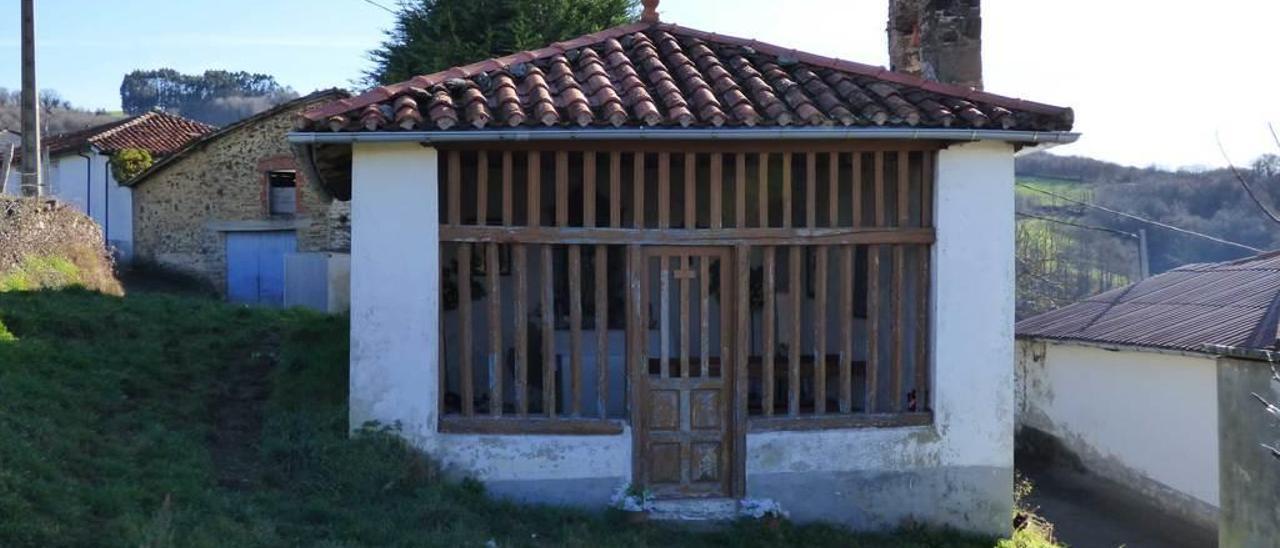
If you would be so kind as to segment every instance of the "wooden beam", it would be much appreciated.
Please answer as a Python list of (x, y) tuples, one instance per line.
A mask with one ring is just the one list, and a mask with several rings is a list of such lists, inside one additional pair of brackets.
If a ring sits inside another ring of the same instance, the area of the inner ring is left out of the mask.
[(812, 315), (814, 319), (814, 388), (815, 414), (824, 414), (826, 409), (826, 314), (828, 267), (828, 250), (826, 246), (817, 246), (813, 248), (816, 255), (815, 260), (815, 270), (813, 274), (815, 283), (815, 297)]
[(513, 245), (513, 267), (512, 276), (515, 283), (515, 299), (513, 305), (515, 336), (515, 365), (514, 394), (518, 415), (523, 417), (528, 415), (528, 385), (528, 299), (527, 287), (530, 273), (527, 264), (527, 254), (525, 245)]
[(536, 152), (529, 152), (527, 158), (527, 178), (528, 182), (527, 195), (527, 217), (526, 224), (530, 227), (538, 227), (541, 223), (541, 206), (540, 153)]
[(903, 411), (905, 359), (905, 322), (906, 318), (904, 301), (905, 295), (905, 269), (904, 246), (897, 245), (891, 246), (893, 255), (893, 271), (891, 297), (891, 342), (893, 377), (892, 378), (894, 394), (891, 401), (893, 406), (892, 411), (896, 412)]
[(474, 397), (472, 352), (471, 283), (471, 244), (458, 244), (457, 267), (460, 362), (459, 371), (461, 399), (461, 411), (464, 416), (469, 416), (473, 415)]
[(556, 205), (555, 218), (557, 226), (568, 226), (568, 217), (569, 213), (568, 198), (568, 176), (569, 172), (568, 161), (568, 153), (564, 151), (558, 151), (555, 156), (555, 179)]
[(851, 183), (852, 187), (852, 227), (862, 227), (862, 215), (863, 211), (862, 192), (862, 182), (863, 178), (862, 169), (862, 153), (854, 151), (851, 156), (852, 168), (852, 179)]
[(541, 299), (542, 322), (541, 330), (542, 334), (543, 410), (546, 416), (553, 418), (556, 414), (556, 383), (557, 375), (555, 358), (556, 354), (554, 333), (555, 329), (554, 276), (552, 245), (541, 245), (542, 258)]
[(782, 217), (782, 226), (789, 229), (792, 225), (792, 213), (793, 205), (792, 196), (793, 192), (792, 185), (792, 153), (788, 152), (783, 154), (782, 173), (782, 204), (783, 208)]
[(839, 217), (839, 181), (838, 177), (839, 171), (839, 153), (832, 152), (828, 154), (828, 218), (827, 227), (836, 227), (840, 226)]
[(928, 376), (930, 368), (929, 349), (931, 339), (930, 320), (931, 283), (930, 272), (930, 248), (926, 246), (917, 246), (916, 318), (915, 365), (915, 383), (917, 411), (929, 409), (929, 395)]
[(792, 246), (788, 249), (790, 253), (789, 278), (789, 287), (791, 307), (791, 335), (788, 343), (789, 357), (788, 408), (790, 416), (798, 416), (800, 409), (801, 358), (802, 316), (802, 302), (804, 298), (804, 292), (802, 270), (802, 250), (800, 246)]
[(490, 413), (495, 416), (500, 416), (503, 411), (504, 388), (503, 383), (504, 370), (503, 363), (503, 336), (502, 295), (500, 277), (499, 243), (486, 245), (486, 273), (488, 285), (488, 315), (490, 350), (488, 358), (488, 365), (490, 389)]
[(597, 196), (596, 185), (596, 158), (595, 153), (591, 151), (583, 152), (583, 189), (582, 193), (583, 201), (583, 226), (590, 227), (596, 226), (596, 200)]
[(709, 194), (710, 198), (710, 217), (709, 226), (713, 229), (719, 229), (723, 227), (723, 161), (723, 155), (719, 152), (710, 154), (709, 184), (710, 184)]
[[(699, 267), (698, 277), (699, 281), (700, 311), (700, 376), (709, 376), (710, 366), (710, 335), (711, 331), (710, 316), (711, 312), (710, 303), (710, 273), (709, 262), (713, 259), (709, 256), (704, 255), (698, 257)], [(732, 321), (726, 316), (721, 315), (721, 325)], [(726, 288), (721, 285), (723, 293)], [(725, 300), (722, 293), (722, 303)], [(720, 354), (724, 357), (728, 354)], [(722, 370), (722, 375), (726, 374)]]
[(502, 224), (510, 227), (513, 223), (513, 160), (511, 151), (507, 151), (502, 153)]
[(597, 389), (597, 400), (598, 416), (604, 419), (607, 415), (609, 377), (608, 324), (608, 272), (607, 247), (603, 245), (596, 245), (594, 249), (595, 299), (596, 353)]
[(488, 157), (486, 151), (481, 151), (477, 153), (477, 160), (476, 167), (477, 171), (476, 194), (476, 225), (483, 225), (487, 224), (488, 214)]
[(899, 227), (907, 227), (910, 223), (910, 164), (909, 159), (910, 153), (906, 151), (899, 151), (897, 155), (897, 166), (898, 170), (897, 177), (897, 221), (896, 225)]
[(746, 154), (742, 153), (735, 154), (736, 161), (735, 178), (735, 227), (739, 228), (743, 228), (747, 226), (746, 217), (746, 195), (747, 191), (746, 166)]
[(611, 420), (557, 417), (553, 419), (532, 417), (522, 418), (463, 417), (445, 416), (440, 419), (439, 424), (440, 432), (451, 434), (516, 435), (616, 435), (623, 433), (624, 426), (621, 420)]
[(645, 157), (644, 153), (638, 152), (633, 154), (633, 209), (634, 213), (633, 222), (633, 227), (638, 228), (645, 228), (645, 188), (646, 184), (645, 177)]
[(796, 418), (786, 417), (776, 417), (772, 418), (758, 417), (750, 418), (748, 422), (748, 432), (791, 431), (804, 431), (863, 428), (880, 428), (914, 426), (925, 426), (933, 423), (933, 413), (924, 412), (922, 413), (883, 413), (856, 415), (839, 415), (809, 416)]
[(621, 153), (617, 151), (610, 152), (610, 172), (609, 209), (610, 221), (609, 226), (616, 228), (621, 227), (622, 223), (621, 204), (622, 200), (621, 191)]
[(839, 368), (840, 389), (839, 394), (839, 411), (843, 414), (851, 413), (852, 407), (852, 366), (854, 347), (854, 270), (855, 248), (851, 245), (840, 246), (841, 254), (840, 277), (841, 281), (841, 306), (840, 310), (842, 347)]
[(687, 152), (684, 156), (684, 221), (683, 228), (688, 229), (693, 229), (697, 228), (697, 173), (696, 169), (697, 165), (697, 160), (695, 155)]
[(774, 408), (774, 387), (775, 383), (773, 362), (776, 345), (775, 340), (775, 294), (776, 290), (775, 275), (776, 265), (775, 248), (771, 246), (763, 247), (763, 304), (764, 308), (762, 312), (763, 334), (762, 361), (762, 411), (765, 416), (772, 416)]
[(933, 194), (936, 184), (934, 177), (934, 169), (936, 158), (936, 154), (932, 151), (925, 151), (923, 154), (923, 164), (922, 168), (921, 227), (932, 227), (933, 223)]
[(575, 227), (440, 226), (441, 241), (466, 242), (585, 244), (702, 245), (735, 245), (740, 244), (763, 245), (929, 244), (935, 241), (934, 229), (900, 229), (892, 227), (836, 228), (794, 228), (702, 229), (694, 230), (676, 229), (658, 230)]
[(886, 210), (884, 182), (884, 151), (876, 151), (874, 155), (874, 212), (875, 226), (880, 227), (886, 226)]
[(759, 204), (759, 218), (758, 227), (762, 228), (766, 228), (770, 226), (769, 212), (770, 208), (769, 199), (769, 184), (768, 153), (760, 153), (758, 156), (758, 167), (757, 180)]
[(805, 199), (806, 221), (806, 227), (813, 228), (817, 226), (817, 218), (816, 193), (817, 185), (816, 162), (816, 153), (810, 152), (805, 154), (806, 168), (806, 194)]
[(461, 225), (460, 188), (461, 168), (460, 153), (456, 151), (450, 151), (447, 156), (448, 168), (447, 195), (447, 214), (448, 224), (453, 225)]
[(581, 415), (582, 369), (582, 291), (581, 268), (581, 250), (579, 245), (569, 245), (568, 269), (570, 305), (570, 365), (571, 373), (569, 394), (570, 398), (570, 411), (574, 417)]
[(658, 255), (659, 265), (659, 333), (660, 364), (659, 369), (661, 378), (666, 379), (671, 377), (669, 370), (669, 364), (671, 356), (670, 346), (671, 332), (670, 289), (670, 276), (669, 257), (664, 255)]
[(878, 246), (872, 245), (868, 247), (867, 331), (868, 335), (867, 345), (866, 376), (866, 413), (875, 413), (877, 409), (879, 354), (879, 279), (880, 252)]
[(670, 213), (672, 206), (670, 190), (670, 155), (666, 152), (658, 153), (658, 201), (657, 205), (658, 215), (658, 229), (666, 229), (670, 227)]
[(508, 150), (569, 151), (593, 150), (598, 151), (642, 151), (648, 153), (666, 152), (673, 153), (692, 153), (783, 152), (798, 153), (860, 150), (867, 151), (894, 149), (925, 150), (939, 150), (948, 146), (948, 142), (936, 140), (864, 139), (822, 139), (806, 140), (746, 139), (690, 140), (664, 139), (660, 140), (566, 141), (535, 141), (473, 142), (435, 143), (438, 149), (444, 151), (458, 150), (467, 151), (483, 150), (498, 151)]

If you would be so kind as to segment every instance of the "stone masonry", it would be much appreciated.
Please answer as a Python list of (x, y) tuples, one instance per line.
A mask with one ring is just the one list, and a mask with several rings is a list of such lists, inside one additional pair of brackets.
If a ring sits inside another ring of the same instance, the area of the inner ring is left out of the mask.
[(982, 89), (981, 32), (980, 0), (890, 0), (887, 30), (891, 70), (920, 76), (927, 79)]
[[(316, 182), (307, 179), (304, 170), (299, 169), (286, 137), (298, 112), (316, 103), (333, 99), (326, 96), (303, 102), (229, 129), (223, 134), (207, 139), (166, 166), (140, 180), (133, 189), (135, 250), (139, 259), (195, 275), (208, 281), (221, 292), (226, 290), (226, 268), (225, 231), (229, 225), (259, 222), (266, 226), (297, 230), (298, 251), (345, 251), (349, 246), (349, 205), (331, 199)], [(297, 173), (297, 214), (285, 217), (269, 214), (267, 171), (293, 168)]]

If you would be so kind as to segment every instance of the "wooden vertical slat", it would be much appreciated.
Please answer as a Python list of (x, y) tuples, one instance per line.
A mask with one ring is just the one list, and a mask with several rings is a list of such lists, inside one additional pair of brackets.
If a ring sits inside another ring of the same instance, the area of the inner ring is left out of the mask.
[(481, 151), (477, 153), (477, 160), (476, 167), (477, 171), (476, 192), (477, 199), (476, 208), (476, 225), (486, 225), (488, 217), (488, 155), (486, 151)]
[(502, 157), (502, 222), (504, 226), (511, 226), (513, 223), (513, 160), (511, 151), (504, 151)]
[(768, 227), (770, 223), (769, 216), (769, 193), (768, 189), (769, 185), (768, 153), (760, 153), (758, 156), (758, 167), (757, 180), (759, 204), (759, 215), (758, 226), (762, 228)]
[(670, 318), (671, 314), (670, 307), (670, 278), (669, 257), (659, 255), (658, 259), (659, 263), (659, 312), (660, 316), (659, 320), (660, 376), (664, 378), (670, 378), (669, 372), (670, 346)]
[(596, 190), (596, 159), (595, 152), (589, 151), (583, 152), (583, 188), (582, 192), (583, 206), (583, 226), (590, 227), (596, 226), (596, 199), (597, 195)]
[(840, 311), (842, 348), (839, 367), (840, 389), (839, 396), (840, 400), (839, 407), (840, 413), (850, 413), (852, 409), (852, 373), (854, 326), (854, 267), (855, 248), (851, 245), (841, 246), (841, 266), (840, 270), (841, 288), (841, 307)]
[(569, 172), (568, 163), (568, 155), (567, 151), (562, 150), (556, 152), (555, 159), (555, 183), (556, 201), (555, 205), (556, 209), (555, 215), (556, 225), (562, 227), (568, 226), (568, 217), (569, 213), (568, 200), (568, 176)]
[(929, 325), (931, 288), (929, 247), (925, 246), (917, 246), (917, 276), (916, 299), (915, 384), (917, 406), (916, 411), (922, 411), (928, 408), (929, 388), (928, 386), (930, 331)]
[(876, 151), (874, 157), (874, 218), (876, 227), (881, 227), (885, 226), (885, 210), (886, 206), (885, 201), (884, 178), (884, 153), (881, 151)]
[[(643, 338), (647, 329), (642, 312), (645, 307), (644, 280), (641, 248), (637, 244), (626, 247), (626, 258), (627, 294), (624, 300), (626, 313), (626, 344), (625, 359), (627, 376), (632, 382), (628, 383), (628, 404), (632, 427), (633, 447), (640, 448), (647, 447), (646, 424), (644, 409), (640, 402), (645, 401), (644, 395), (647, 373), (647, 352)], [(633, 450), (632, 455), (633, 481), (643, 481), (646, 476), (646, 466), (645, 451)]]
[(880, 255), (879, 246), (871, 245), (868, 249), (867, 331), (868, 335), (867, 346), (866, 381), (866, 412), (875, 413), (877, 408), (879, 345), (879, 271)]
[(746, 188), (747, 184), (746, 175), (746, 153), (739, 152), (735, 154), (736, 159), (735, 180), (735, 227), (744, 229), (747, 225), (746, 218)]
[(677, 260), (679, 271), (677, 271), (679, 287), (679, 322), (678, 326), (679, 336), (679, 349), (681, 372), (681, 376), (687, 378), (689, 374), (690, 350), (689, 334), (691, 325), (690, 318), (690, 280), (688, 276), (691, 271), (690, 265), (691, 257), (687, 255), (681, 255)]
[(581, 416), (582, 362), (582, 294), (581, 265), (581, 254), (580, 245), (569, 245), (568, 275), (569, 281), (570, 311), (570, 364), (571, 372), (569, 396), (571, 413), (575, 416)]
[(609, 376), (608, 325), (608, 279), (607, 248), (603, 245), (596, 245), (594, 254), (595, 294), (596, 350), (597, 392), (597, 405), (599, 418), (606, 418), (607, 414)]
[(622, 223), (622, 213), (621, 204), (622, 200), (621, 191), (621, 151), (612, 151), (610, 154), (610, 171), (609, 210), (610, 226), (616, 228), (621, 227)]
[(458, 291), (460, 366), (459, 371), (461, 399), (461, 411), (464, 416), (471, 416), (473, 412), (474, 398), (472, 353), (471, 290), (471, 244), (458, 244), (457, 264), (458, 262), (457, 277)]
[(712, 153), (710, 157), (709, 190), (710, 200), (710, 217), (709, 226), (713, 229), (718, 229), (723, 227), (723, 161), (722, 153)]
[(826, 405), (826, 313), (828, 266), (828, 250), (826, 246), (818, 246), (814, 249), (816, 254), (814, 275), (815, 285), (815, 297), (812, 315), (814, 319), (814, 390), (815, 414), (825, 414)]
[(528, 152), (527, 171), (528, 184), (527, 193), (527, 225), (531, 227), (536, 227), (540, 225), (541, 221), (541, 183), (540, 176), (541, 172), (540, 163), (540, 153), (536, 151)]
[(782, 173), (782, 226), (785, 228), (791, 228), (791, 224), (793, 203), (792, 200), (792, 153), (788, 152), (783, 154)]
[(634, 159), (633, 174), (633, 209), (634, 213), (633, 224), (634, 228), (643, 228), (645, 225), (645, 179), (645, 154), (642, 152), (637, 152), (633, 154)]
[(491, 243), (486, 246), (486, 271), (488, 287), (488, 316), (490, 350), (488, 358), (488, 367), (490, 391), (490, 413), (496, 417), (502, 414), (504, 390), (503, 383), (504, 370), (503, 365), (503, 326), (501, 285), (499, 276), (500, 272), (499, 244)]
[(839, 153), (833, 151), (828, 154), (828, 220), (827, 227), (839, 227)]
[[(905, 410), (904, 401), (905, 396), (906, 328), (907, 313), (905, 309), (906, 287), (906, 245), (893, 245), (894, 270), (892, 286), (893, 350), (894, 411), (899, 412)], [(897, 227), (906, 227), (910, 221), (910, 151), (902, 150), (897, 153)]]
[(806, 227), (813, 228), (817, 226), (816, 215), (817, 211), (816, 198), (817, 179), (816, 168), (816, 153), (809, 151), (806, 155), (806, 194), (805, 199), (806, 221)]
[(910, 152), (904, 150), (898, 152), (897, 197), (897, 227), (906, 227), (910, 221), (910, 164), (909, 160)]
[(904, 305), (905, 289), (905, 262), (903, 245), (893, 245), (892, 249), (893, 257), (893, 272), (891, 296), (891, 315), (892, 319), (891, 332), (892, 369), (893, 373), (892, 382), (894, 393), (891, 401), (894, 406), (892, 412), (898, 412), (903, 410), (904, 385), (905, 333), (905, 322), (906, 318)]
[[(700, 376), (708, 376), (710, 369), (710, 315), (711, 311), (710, 304), (710, 272), (709, 263), (711, 259), (705, 255), (698, 258), (699, 266), (700, 314), (700, 365), (701, 369)], [(721, 321), (722, 326), (729, 322), (729, 318), (722, 316)], [(726, 356), (722, 353), (722, 358)]]
[(791, 307), (791, 334), (788, 346), (789, 377), (788, 386), (789, 390), (788, 403), (789, 415), (798, 416), (800, 408), (801, 346), (802, 301), (804, 294), (802, 271), (802, 251), (800, 246), (790, 246), (789, 284)]
[(774, 389), (775, 383), (773, 363), (776, 344), (775, 339), (775, 294), (776, 280), (775, 276), (776, 264), (776, 247), (766, 245), (763, 249), (763, 294), (764, 306), (762, 322), (763, 326), (762, 371), (762, 399), (763, 413), (767, 416), (772, 416), (774, 408)]
[[(733, 458), (734, 466), (732, 495), (739, 498), (745, 495), (745, 464), (746, 460), (745, 433), (747, 425), (749, 381), (749, 337), (751, 322), (750, 291), (750, 258), (751, 248), (745, 245), (741, 245), (736, 248), (736, 287), (732, 299), (728, 298), (724, 288), (728, 285), (722, 283), (721, 297), (722, 303), (732, 303), (736, 308), (732, 309), (736, 318), (736, 325), (732, 339), (736, 347), (734, 352), (736, 368), (734, 379), (736, 391), (733, 428), (734, 436), (733, 449), (738, 458)], [(728, 268), (721, 267), (722, 280), (728, 280)], [(745, 225), (745, 217), (739, 217), (740, 221)], [(722, 372), (728, 370), (722, 367)]]
[(513, 279), (515, 283), (515, 299), (513, 305), (513, 311), (515, 326), (515, 365), (514, 394), (518, 415), (524, 416), (528, 415), (528, 299), (527, 288), (529, 272), (527, 265), (526, 245), (516, 243), (513, 247)]
[(862, 201), (862, 152), (856, 151), (851, 154), (852, 174), (852, 178), (851, 182), (852, 188), (852, 227), (860, 227), (862, 223), (863, 204)]
[(670, 155), (666, 152), (660, 152), (658, 155), (658, 201), (657, 205), (658, 215), (658, 228), (665, 229), (670, 227), (670, 212), (672, 206), (670, 192)]
[(460, 152), (455, 150), (448, 153), (447, 212), (448, 224), (456, 226), (461, 224), (460, 189), (461, 167)]
[(685, 153), (684, 158), (684, 228), (689, 229), (693, 229), (697, 228), (697, 200), (696, 155), (692, 153)]
[(542, 324), (543, 399), (544, 414), (549, 417), (554, 417), (556, 413), (556, 382), (557, 375), (555, 358), (556, 354), (554, 335), (555, 324), (554, 277), (552, 245), (541, 245), (542, 263), (541, 295)]
[(933, 195), (935, 187), (934, 172), (935, 153), (926, 150), (923, 155), (921, 194), (921, 226), (926, 227), (932, 226), (933, 210)]

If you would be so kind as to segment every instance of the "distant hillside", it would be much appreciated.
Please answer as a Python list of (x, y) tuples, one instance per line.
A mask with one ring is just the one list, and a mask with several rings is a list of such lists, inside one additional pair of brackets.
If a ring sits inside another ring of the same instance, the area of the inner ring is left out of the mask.
[[(41, 121), (45, 134), (54, 134), (86, 128), (119, 119), (123, 114), (103, 111), (92, 111), (75, 107), (67, 101), (60, 98), (56, 92), (46, 90), (41, 92)], [(20, 103), (20, 91), (0, 87), (0, 130), (21, 131)]]
[[(1021, 316), (1061, 306), (1095, 293), (1130, 282), (1138, 273), (1137, 240), (1127, 235), (1147, 229), (1151, 274), (1156, 274), (1187, 263), (1223, 261), (1250, 255), (1249, 251), (1182, 234), (1059, 199), (1024, 188), (1018, 188), (1018, 226), (1019, 312)], [(1061, 195), (1265, 250), (1280, 248), (1280, 226), (1270, 221), (1247, 196), (1230, 171), (1221, 169), (1199, 172), (1130, 167), (1087, 158), (1036, 153), (1017, 158), (1016, 169), (1019, 183)], [(1280, 159), (1270, 155), (1240, 169), (1267, 205), (1280, 209)]]

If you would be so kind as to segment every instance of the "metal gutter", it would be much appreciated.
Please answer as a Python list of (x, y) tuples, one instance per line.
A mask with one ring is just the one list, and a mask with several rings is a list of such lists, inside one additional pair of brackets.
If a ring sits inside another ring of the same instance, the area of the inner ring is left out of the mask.
[(386, 142), (445, 143), (469, 142), (544, 141), (692, 140), (815, 140), (874, 139), (976, 141), (987, 140), (1041, 144), (1064, 144), (1074, 142), (1080, 137), (1079, 133), (1067, 132), (978, 129), (844, 127), (773, 127), (767, 128), (693, 129), (617, 128), (568, 128), (369, 132), (290, 132), (287, 141), (296, 144), (340, 144)]

